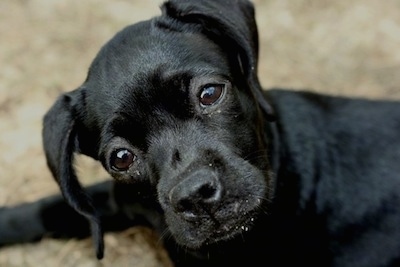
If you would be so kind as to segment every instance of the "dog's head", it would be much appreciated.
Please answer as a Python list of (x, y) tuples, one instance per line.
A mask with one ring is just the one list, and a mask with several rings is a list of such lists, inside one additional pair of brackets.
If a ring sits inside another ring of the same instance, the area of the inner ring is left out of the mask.
[(82, 153), (101, 161), (106, 170), (118, 181), (129, 183), (148, 183), (154, 187), (171, 233), (181, 245), (191, 248), (197, 248), (222, 240), (227, 240), (250, 228), (271, 188), (263, 134), (263, 118), (272, 116), (271, 108), (262, 96), (257, 74), (258, 40), (253, 7), (250, 2), (243, 0), (199, 0), (178, 1), (172, 0), (163, 4), (161, 16), (125, 28), (101, 49), (90, 68), (87, 80), (78, 89), (61, 96), (46, 115), (44, 121), (43, 139), (48, 164), (68, 203), (91, 221), (92, 231), (98, 245), (98, 258), (102, 257), (102, 237), (99, 219), (91, 202), (79, 183), (72, 163), (74, 152)]

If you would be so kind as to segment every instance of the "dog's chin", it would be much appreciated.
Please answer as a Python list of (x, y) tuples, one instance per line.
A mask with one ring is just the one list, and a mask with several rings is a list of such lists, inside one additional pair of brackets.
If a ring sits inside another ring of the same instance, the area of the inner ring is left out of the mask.
[(166, 217), (169, 229), (178, 244), (188, 249), (196, 250), (206, 248), (206, 247), (215, 245), (222, 244), (226, 241), (234, 239), (237, 237), (244, 238), (246, 233), (250, 232), (258, 216), (258, 212), (255, 210), (235, 216), (229, 216), (217, 219), (208, 217), (199, 218), (195, 221), (190, 221), (180, 218), (175, 215)]

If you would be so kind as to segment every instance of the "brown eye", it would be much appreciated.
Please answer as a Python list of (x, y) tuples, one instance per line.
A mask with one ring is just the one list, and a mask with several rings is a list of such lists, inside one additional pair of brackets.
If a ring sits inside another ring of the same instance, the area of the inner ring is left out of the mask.
[(214, 104), (219, 100), (222, 95), (224, 89), (224, 85), (222, 84), (211, 84), (203, 87), (201, 92), (200, 93), (199, 99), (202, 106), (209, 106)]
[(112, 153), (110, 161), (110, 164), (113, 169), (117, 171), (124, 171), (128, 170), (136, 158), (134, 154), (128, 150), (123, 148), (117, 150)]

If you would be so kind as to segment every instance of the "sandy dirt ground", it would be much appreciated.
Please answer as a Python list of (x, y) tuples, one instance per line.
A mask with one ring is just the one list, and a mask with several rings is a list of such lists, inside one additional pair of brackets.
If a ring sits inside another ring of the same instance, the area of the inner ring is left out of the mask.
[[(124, 26), (159, 14), (160, 0), (118, 0), (114, 1), (98, 0), (1, 0), (0, 6), (0, 206), (11, 205), (26, 201), (31, 201), (59, 191), (46, 167), (41, 144), (41, 121), (44, 114), (60, 93), (71, 90), (79, 86), (85, 78), (89, 64), (101, 46)], [(255, 0), (261, 45), (260, 78), (265, 87), (288, 87), (294, 90), (307, 89), (331, 94), (373, 98), (400, 99), (400, 0), (334, 0)], [(58, 266), (136, 266), (140, 267), (171, 266), (155, 233), (143, 228), (135, 228), (124, 232), (106, 234), (106, 258), (100, 262), (95, 259), (90, 239), (80, 240), (44, 240), (37, 244), (18, 245), (0, 249), (0, 266), (28, 267), (33, 266), (51, 267)], [(81, 179), (84, 184), (90, 184), (108, 178), (98, 163), (84, 157), (79, 157), (77, 163)]]

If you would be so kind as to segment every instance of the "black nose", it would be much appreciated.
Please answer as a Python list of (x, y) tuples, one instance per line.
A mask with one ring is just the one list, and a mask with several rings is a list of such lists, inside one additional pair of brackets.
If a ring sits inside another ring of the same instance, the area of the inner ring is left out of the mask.
[(216, 173), (212, 169), (202, 168), (204, 169), (199, 169), (191, 173), (173, 188), (170, 192), (169, 198), (174, 209), (188, 219), (204, 215), (211, 215), (217, 207), (222, 195), (222, 188)]

